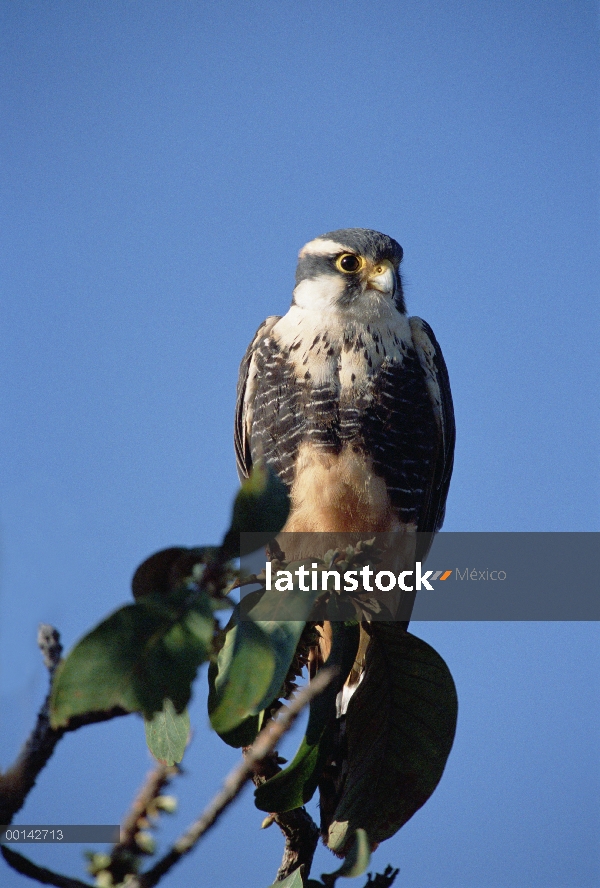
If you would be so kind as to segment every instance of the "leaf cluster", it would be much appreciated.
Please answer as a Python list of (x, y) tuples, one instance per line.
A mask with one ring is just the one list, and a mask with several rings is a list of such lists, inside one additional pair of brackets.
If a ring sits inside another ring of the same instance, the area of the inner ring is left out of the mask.
[(140, 565), (133, 578), (132, 589), (135, 601), (118, 609), (82, 638), (59, 665), (54, 678), (50, 706), (50, 718), (53, 729), (69, 729), (77, 726), (79, 717), (95, 713), (138, 712), (144, 716), (148, 747), (158, 760), (168, 765), (181, 761), (189, 735), (189, 717), (186, 709), (199, 666), (215, 657), (220, 628), (216, 613), (234, 606), (227, 594), (239, 580), (231, 559), (239, 554), (240, 533), (250, 530), (269, 539), (277, 532), (287, 516), (287, 496), (281, 483), (272, 472), (258, 467), (242, 487), (235, 500), (231, 525), (220, 547), (187, 548), (173, 547), (156, 553)]
[[(313, 676), (322, 665), (334, 670), (335, 677), (320, 695), (312, 698), (306, 730), (293, 760), (282, 769), (275, 753), (270, 770), (256, 776), (255, 805), (269, 815), (265, 825), (303, 807), (319, 790), (321, 802), (321, 832), (326, 845), (345, 859), (339, 869), (316, 882), (303, 874), (310, 868), (310, 858), (275, 884), (292, 888), (327, 888), (339, 878), (358, 876), (366, 870), (373, 847), (396, 832), (432, 794), (441, 776), (453, 742), (457, 711), (456, 691), (447, 665), (429, 645), (407, 632), (403, 623), (382, 620), (381, 605), (362, 592), (343, 596), (330, 587), (324, 592), (308, 590), (295, 582), (287, 592), (268, 589), (258, 576), (258, 588), (234, 605), (230, 591), (244, 581), (232, 561), (242, 553), (244, 535), (251, 532), (260, 545), (270, 545), (273, 568), (293, 572), (302, 562), (287, 563), (274, 538), (284, 524), (290, 507), (284, 487), (271, 471), (257, 467), (235, 499), (231, 525), (219, 547), (170, 548), (154, 554), (137, 569), (132, 582), (134, 601), (118, 609), (81, 639), (55, 671), (50, 702), (50, 724), (55, 731), (74, 730), (89, 713), (109, 718), (111, 713), (142, 713), (149, 750), (166, 768), (182, 760), (191, 729), (187, 707), (199, 666), (208, 663), (209, 713), (212, 728), (232, 747), (248, 747), (271, 718), (281, 698), (290, 698), (307, 666)], [(364, 541), (341, 551), (333, 549), (317, 560), (317, 570), (340, 571), (378, 563), (380, 554), (373, 541)], [(136, 873), (142, 855), (153, 850), (143, 845), (148, 833), (138, 828), (135, 841), (108, 862), (101, 856), (89, 862), (97, 877), (114, 880), (130, 864), (129, 873)], [(350, 700), (346, 714), (341, 717), (338, 699), (367, 641), (362, 678)], [(396, 873), (391, 870), (367, 884), (391, 885)], [(328, 636), (327, 655), (318, 656), (325, 630)], [(222, 627), (218, 614), (231, 610), (227, 624)]]

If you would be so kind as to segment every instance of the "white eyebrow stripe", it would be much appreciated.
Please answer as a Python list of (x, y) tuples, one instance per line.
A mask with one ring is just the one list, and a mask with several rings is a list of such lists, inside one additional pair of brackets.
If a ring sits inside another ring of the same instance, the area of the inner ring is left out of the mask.
[(306, 244), (299, 252), (298, 258), (301, 259), (308, 255), (334, 255), (340, 252), (349, 250), (354, 253), (349, 247), (332, 240), (325, 240), (317, 238)]

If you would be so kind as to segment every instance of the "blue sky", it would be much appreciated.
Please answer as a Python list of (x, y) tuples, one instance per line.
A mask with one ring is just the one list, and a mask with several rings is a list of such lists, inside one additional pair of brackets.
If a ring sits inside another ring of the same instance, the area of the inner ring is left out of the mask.
[[(53, 622), (68, 647), (101, 617), (128, 600), (130, 578), (139, 561), (160, 547), (218, 542), (237, 486), (231, 428), (238, 363), (262, 318), (288, 309), (298, 248), (321, 232), (352, 226), (377, 228), (403, 244), (407, 308), (430, 322), (445, 352), (456, 402), (458, 442), (445, 528), (468, 531), (598, 531), (598, 472), (597, 3), (553, 0), (344, 2), (47, 2), (0, 2), (2, 244), (1, 261), (2, 484), (0, 519), (0, 764), (6, 767), (30, 727), (46, 687), (35, 644), (37, 622)], [(400, 865), (398, 888), (588, 888), (599, 883), (598, 631), (594, 624), (420, 624), (412, 627), (447, 659), (459, 689), (460, 711), (456, 743), (441, 785), (426, 806), (374, 857), (374, 866)], [(20, 822), (118, 820), (149, 765), (140, 721), (133, 717), (79, 732), (63, 741), (20, 815)], [(266, 886), (275, 872), (282, 842), (273, 829), (263, 833), (249, 793), (164, 886)], [(192, 713), (196, 734), (178, 787), (182, 813), (159, 833), (163, 842), (197, 814), (237, 756), (206, 730), (203, 672)], [(71, 847), (68, 871), (81, 877), (80, 849)], [(37, 859), (60, 867), (56, 851), (37, 848)], [(333, 859), (320, 850), (314, 872), (331, 870)], [(3, 870), (2, 882), (11, 888), (25, 881)]]

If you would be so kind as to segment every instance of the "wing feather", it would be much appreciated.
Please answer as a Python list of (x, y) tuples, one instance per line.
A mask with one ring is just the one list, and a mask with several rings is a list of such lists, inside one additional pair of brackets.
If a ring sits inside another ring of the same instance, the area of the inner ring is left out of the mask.
[(442, 527), (445, 514), (446, 501), (452, 472), (455, 441), (455, 422), (453, 405), (448, 373), (441, 349), (430, 326), (419, 317), (410, 317), (410, 324), (413, 343), (423, 370), (438, 432), (438, 439), (428, 495), (425, 499), (418, 523), (418, 531), (433, 534)]
[(247, 349), (240, 365), (237, 388), (234, 428), (234, 442), (238, 474), (241, 481), (249, 477), (252, 469), (251, 444), (251, 435), (254, 405), (257, 387), (255, 353), (263, 339), (268, 336), (274, 325), (280, 320), (280, 316), (270, 316), (261, 324)]

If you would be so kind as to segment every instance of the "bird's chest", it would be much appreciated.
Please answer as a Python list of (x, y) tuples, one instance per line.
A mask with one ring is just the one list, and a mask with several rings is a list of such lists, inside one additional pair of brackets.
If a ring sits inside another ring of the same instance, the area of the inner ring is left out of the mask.
[[(322, 319), (302, 316), (282, 319), (275, 330), (278, 359), (287, 370), (278, 373), (279, 384), (273, 398), (266, 399), (277, 404), (276, 437), (286, 434), (288, 418), (292, 418), (295, 444), (304, 439), (319, 449), (338, 450), (345, 444), (366, 446), (379, 428), (385, 428), (395, 421), (394, 404), (400, 380), (412, 372), (414, 353), (408, 320), (395, 311), (391, 317), (368, 320), (362, 323), (349, 322), (337, 323), (335, 318)], [(264, 368), (266, 376), (272, 372), (267, 361)], [(274, 390), (267, 382), (268, 391)]]
[(297, 384), (303, 388), (306, 396), (307, 408), (312, 404), (318, 408), (327, 406), (331, 413), (341, 410), (362, 411), (375, 398), (390, 371), (396, 374), (410, 363), (409, 357), (412, 351), (412, 340), (407, 319), (399, 314), (396, 318), (362, 324), (341, 324), (315, 325), (298, 332), (287, 351)]

